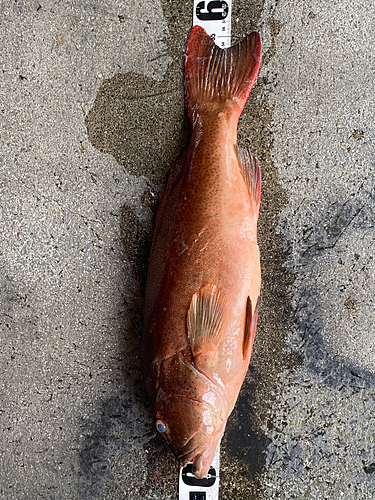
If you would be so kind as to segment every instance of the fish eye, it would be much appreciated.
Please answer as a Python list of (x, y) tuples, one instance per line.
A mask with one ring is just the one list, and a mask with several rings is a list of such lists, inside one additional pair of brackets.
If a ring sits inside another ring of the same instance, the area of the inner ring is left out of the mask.
[(161, 420), (157, 420), (156, 422), (156, 426), (157, 430), (161, 433), (165, 433), (167, 431), (167, 427), (165, 425)]

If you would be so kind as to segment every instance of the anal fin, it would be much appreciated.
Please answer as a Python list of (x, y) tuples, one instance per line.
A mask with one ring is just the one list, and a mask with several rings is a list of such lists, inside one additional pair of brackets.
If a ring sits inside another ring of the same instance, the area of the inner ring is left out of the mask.
[(245, 182), (248, 188), (250, 197), (251, 197), (255, 204), (257, 212), (259, 212), (261, 193), (261, 174), (259, 164), (257, 159), (253, 153), (247, 148), (241, 148), (237, 147), (237, 153), (240, 163), (241, 171)]

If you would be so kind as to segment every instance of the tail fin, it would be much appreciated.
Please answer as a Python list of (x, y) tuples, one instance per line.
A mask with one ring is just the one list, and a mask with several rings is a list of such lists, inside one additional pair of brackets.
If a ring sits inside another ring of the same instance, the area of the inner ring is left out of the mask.
[(186, 50), (185, 69), (185, 82), (188, 111), (190, 115), (191, 110), (208, 104), (219, 107), (234, 106), (233, 112), (241, 113), (258, 74), (261, 57), (261, 41), (258, 33), (252, 33), (237, 44), (225, 49), (220, 49), (202, 27), (194, 26), (190, 34)]

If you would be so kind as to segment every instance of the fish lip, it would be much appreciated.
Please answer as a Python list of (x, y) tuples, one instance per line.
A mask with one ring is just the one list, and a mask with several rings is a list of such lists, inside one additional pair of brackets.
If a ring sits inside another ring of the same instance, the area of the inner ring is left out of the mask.
[[(204, 452), (207, 450), (203, 450), (203, 452), (197, 455), (194, 459), (193, 467), (192, 471), (195, 476), (199, 479), (201, 479), (205, 477), (209, 471), (212, 461), (214, 454), (213, 454), (211, 458), (212, 459), (207, 462), (206, 461), (206, 466), (203, 468), (203, 472), (199, 473), (200, 472), (198, 471), (202, 469), (202, 463), (198, 463), (200, 458), (203, 458)], [(197, 471), (197, 467), (198, 465), (198, 469)]]
[(196, 458), (204, 452), (207, 447), (206, 445), (199, 445), (194, 448), (190, 450), (185, 453), (178, 456), (177, 458), (184, 467), (187, 463), (188, 463), (195, 460)]
[[(208, 436), (203, 432), (198, 432), (195, 434), (179, 449), (177, 455), (176, 453), (177, 458), (182, 464), (184, 466), (189, 462), (194, 460), (206, 450), (209, 445), (209, 441), (207, 439)], [(202, 438), (204, 439), (203, 443), (196, 444), (198, 438)]]

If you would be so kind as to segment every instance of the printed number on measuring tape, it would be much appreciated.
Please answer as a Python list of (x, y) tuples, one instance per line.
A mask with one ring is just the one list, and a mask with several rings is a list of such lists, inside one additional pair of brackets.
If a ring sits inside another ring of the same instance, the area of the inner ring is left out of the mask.
[(219, 486), (219, 465), (220, 449), (218, 449), (215, 456), (209, 471), (206, 477), (202, 479), (197, 479), (192, 472), (192, 462), (188, 463), (185, 467), (180, 466), (179, 477), (179, 500), (218, 500)]
[(194, 0), (193, 19), (193, 26), (198, 25), (205, 29), (219, 47), (224, 48), (231, 46), (231, 0), (202, 0), (204, 1)]

